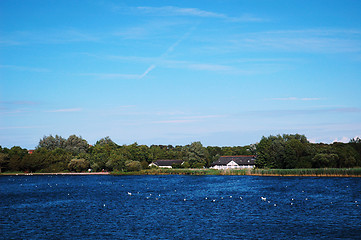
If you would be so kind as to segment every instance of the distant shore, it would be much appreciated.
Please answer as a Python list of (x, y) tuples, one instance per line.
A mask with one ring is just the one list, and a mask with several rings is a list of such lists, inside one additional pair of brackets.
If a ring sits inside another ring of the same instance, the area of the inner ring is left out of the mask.
[(1, 173), (0, 175), (9, 175), (13, 176), (18, 175), (24, 176), (35, 175), (236, 175), (259, 176), (289, 176), (312, 177), (361, 177), (361, 168), (355, 168), (341, 169), (331, 168), (309, 169), (229, 169), (225, 170), (207, 169), (176, 169), (158, 168), (153, 169), (149, 169), (131, 172), (114, 171), (112, 172), (84, 172), (78, 173), (74, 172), (56, 173)]
[(108, 172), (83, 172), (79, 173), (71, 172), (64, 173), (58, 172), (60, 173), (1, 173), (0, 175), (4, 175), (19, 176), (17, 175), (23, 176), (40, 175), (109, 175), (112, 173)]
[(361, 177), (361, 168), (338, 169), (332, 168), (310, 169), (229, 169), (225, 170), (207, 169), (174, 169), (159, 168), (155, 169), (151, 169), (143, 170), (135, 172), (113, 172), (110, 174), (117, 175), (236, 175), (259, 176), (290, 176), (313, 177)]

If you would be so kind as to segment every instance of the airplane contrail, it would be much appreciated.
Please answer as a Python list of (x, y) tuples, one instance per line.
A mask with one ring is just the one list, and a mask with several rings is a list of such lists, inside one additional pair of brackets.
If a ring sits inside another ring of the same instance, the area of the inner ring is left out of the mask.
[[(195, 26), (193, 27), (179, 39), (168, 48), (160, 57), (161, 58), (163, 58), (167, 56), (172, 52), (173, 52), (176, 47), (184, 40), (194, 31), (196, 27)], [(155, 64), (153, 64), (147, 68), (144, 73), (140, 75), (139, 79), (142, 79), (150, 72), (155, 68), (158, 66)]]
[(154, 65), (152, 65), (146, 69), (146, 71), (141, 75), (140, 75), (139, 79), (142, 79), (143, 78), (151, 71), (157, 66), (153, 64)]

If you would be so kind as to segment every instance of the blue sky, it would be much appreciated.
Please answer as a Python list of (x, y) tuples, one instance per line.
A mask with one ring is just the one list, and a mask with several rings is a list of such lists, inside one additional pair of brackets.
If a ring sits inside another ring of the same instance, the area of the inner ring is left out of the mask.
[(164, 144), (183, 145), (200, 140), (204, 145), (233, 146), (255, 143), (263, 136), (287, 133), (305, 134), (311, 142), (346, 141), (361, 134), (361, 1), (356, 0), (272, 1), (268, 0), (236, 1), (231, 0), (213, 1), (95, 1), (33, 1), (1, 0), (0, 8), (0, 145), (7, 148), (16, 145), (33, 149), (44, 135), (56, 134), (66, 137), (72, 134), (80, 135), (91, 144), (108, 135), (118, 144)]

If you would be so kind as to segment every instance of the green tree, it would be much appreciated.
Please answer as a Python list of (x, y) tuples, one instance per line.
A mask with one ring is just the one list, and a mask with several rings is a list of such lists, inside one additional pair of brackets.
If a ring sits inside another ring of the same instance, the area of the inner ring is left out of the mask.
[(84, 159), (72, 159), (68, 165), (69, 170), (72, 171), (79, 172), (87, 170), (89, 167), (89, 163)]
[(135, 171), (140, 171), (142, 168), (142, 166), (140, 162), (139, 161), (135, 161), (129, 160), (125, 162), (125, 167), (126, 171), (130, 171), (128, 172)]
[(293, 168), (305, 166), (308, 164), (311, 165), (311, 155), (309, 143), (304, 135), (297, 134), (293, 135), (285, 134), (283, 135), (272, 136), (266, 137), (262, 137), (261, 141), (257, 145), (256, 151), (257, 153), (256, 166), (260, 168)]
[(109, 136), (106, 137), (101, 139), (96, 142), (96, 145), (108, 145), (110, 148), (115, 149), (119, 146), (113, 141), (112, 140)]
[(315, 155), (312, 160), (314, 169), (315, 168), (322, 168), (331, 167), (335, 167), (337, 166), (338, 156), (337, 154), (327, 153), (319, 153)]
[(337, 167), (342, 168), (351, 167), (355, 167), (359, 161), (359, 155), (355, 149), (349, 144), (341, 143), (335, 143), (331, 145), (337, 155), (339, 156), (337, 164)]
[(200, 143), (202, 142), (194, 142), (189, 145), (188, 145), (184, 148), (185, 152), (185, 160), (187, 160), (191, 167), (197, 168), (205, 166), (207, 162), (208, 153), (206, 148)]
[(263, 137), (257, 146), (257, 153), (256, 166), (260, 168), (281, 168), (283, 164), (284, 160), (284, 148), (285, 143), (283, 139), (280, 135), (276, 136)]
[(20, 166), (20, 170), (28, 172), (36, 172), (46, 167), (46, 162), (49, 158), (48, 159), (49, 154), (44, 155), (36, 154), (38, 153), (33, 153), (33, 154), (25, 156), (21, 161)]
[(143, 160), (141, 163), (141, 169), (149, 169), (149, 163), (148, 162)]
[(355, 166), (357, 166), (361, 167), (361, 139), (358, 137), (356, 138), (351, 139), (349, 143), (347, 144), (350, 146), (355, 149), (355, 150), (357, 153), (356, 161)]
[(1, 174), (4, 168), (6, 170), (8, 166), (9, 162), (9, 159), (8, 154), (7, 154), (0, 152), (0, 172)]
[(44, 148), (48, 150), (54, 150), (58, 148), (65, 148), (66, 146), (66, 139), (62, 138), (63, 137), (56, 135), (54, 138), (51, 134), (50, 136), (45, 136), (40, 140), (38, 145), (37, 148)]
[(185, 161), (182, 165), (181, 164), (182, 168), (190, 168), (191, 166), (188, 161)]
[(149, 150), (148, 146), (144, 145), (139, 145), (136, 143), (130, 145), (125, 147), (127, 152), (130, 154), (128, 154), (129, 160), (137, 161), (141, 162), (142, 161), (146, 161), (149, 163), (151, 163)]
[[(49, 152), (47, 155), (48, 155), (44, 161), (46, 164), (44, 167), (43, 171), (46, 172), (60, 172), (64, 171), (68, 169), (68, 164), (73, 157), (71, 153), (66, 151), (66, 150), (59, 148)], [(76, 157), (79, 159), (82, 158), (86, 159), (86, 154), (80, 154)]]
[(14, 146), (8, 151), (9, 161), (9, 169), (15, 171), (19, 171), (23, 170), (22, 163), (23, 158), (28, 155), (28, 151), (26, 149), (22, 149), (22, 148), (18, 146)]
[(89, 145), (86, 140), (85, 140), (81, 137), (79, 137), (75, 135), (71, 135), (66, 141), (65, 148), (67, 151), (74, 153), (73, 154), (85, 153), (88, 151), (89, 147)]
[(306, 153), (306, 144), (308, 143), (303, 143), (299, 140), (295, 138), (288, 140), (285, 144), (285, 157), (283, 165), (283, 168), (289, 169), (296, 168), (298, 167), (302, 157), (307, 154)]
[(127, 160), (127, 158), (123, 155), (124, 149), (118, 149), (116, 150), (112, 150), (109, 155), (108, 160), (106, 163), (106, 169), (109, 170), (118, 170), (123, 171), (125, 168), (125, 163)]

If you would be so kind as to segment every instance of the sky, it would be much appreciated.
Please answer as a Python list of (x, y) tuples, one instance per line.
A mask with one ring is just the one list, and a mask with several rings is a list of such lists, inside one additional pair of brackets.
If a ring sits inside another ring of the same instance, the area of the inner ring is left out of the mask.
[(361, 133), (361, 0), (254, 0), (250, 1), (236, 0), (186, 0), (182, 1), (148, 0), (109, 1), (103, 0), (26, 0), (1, 0), (0, 5), (0, 147), (19, 146), (30, 149), (35, 148), (43, 136), (58, 135), (66, 138), (73, 134), (83, 137), (91, 144), (108, 135), (117, 144), (159, 144), (186, 145), (198, 140), (205, 146), (242, 146), (258, 142), (263, 136), (302, 133), (312, 142), (331, 143), (335, 141), (347, 142)]

